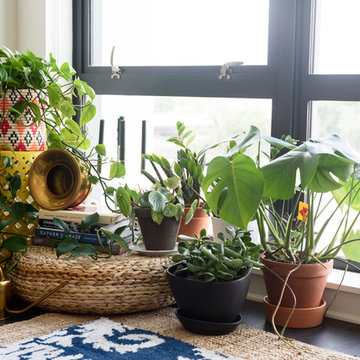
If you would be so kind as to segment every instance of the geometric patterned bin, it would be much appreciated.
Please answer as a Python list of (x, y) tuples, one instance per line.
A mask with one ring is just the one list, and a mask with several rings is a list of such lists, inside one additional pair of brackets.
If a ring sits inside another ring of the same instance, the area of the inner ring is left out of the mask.
[[(28, 101), (35, 104), (40, 108), (39, 102), (35, 91), (28, 89), (9, 89), (5, 94), (5, 96), (0, 96), (0, 144), (6, 144), (15, 151), (40, 151), (45, 149), (46, 133), (46, 125), (42, 120), (39, 127), (33, 122), (34, 114), (32, 108), (27, 104), (22, 111), (22, 116), (15, 120), (14, 114), (7, 110), (17, 103)], [(6, 151), (6, 146), (2, 148)]]

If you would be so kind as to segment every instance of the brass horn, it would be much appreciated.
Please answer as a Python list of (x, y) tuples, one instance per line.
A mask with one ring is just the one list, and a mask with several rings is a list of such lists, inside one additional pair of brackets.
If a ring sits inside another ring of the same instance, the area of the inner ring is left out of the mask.
[(85, 168), (76, 157), (64, 150), (58, 149), (51, 149), (43, 152), (35, 159), (29, 171), (28, 182), (31, 195), (35, 201), (40, 207), (51, 210), (58, 210), (76, 206), (82, 203), (91, 192), (91, 185), (89, 181), (89, 175)]

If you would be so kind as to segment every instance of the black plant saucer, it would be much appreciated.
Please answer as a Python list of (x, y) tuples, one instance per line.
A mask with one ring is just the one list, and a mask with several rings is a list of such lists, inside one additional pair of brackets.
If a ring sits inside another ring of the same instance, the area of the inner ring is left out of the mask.
[(224, 335), (229, 333), (235, 330), (242, 321), (242, 317), (239, 313), (236, 317), (233, 322), (228, 323), (228, 322), (224, 323), (207, 321), (188, 317), (183, 314), (181, 309), (177, 307), (176, 311), (176, 315), (183, 326), (187, 330), (194, 333), (205, 335)]

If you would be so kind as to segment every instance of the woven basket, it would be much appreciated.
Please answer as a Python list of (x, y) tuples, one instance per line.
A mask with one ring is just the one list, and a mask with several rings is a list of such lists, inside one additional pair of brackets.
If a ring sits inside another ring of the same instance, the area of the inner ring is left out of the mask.
[(33, 302), (67, 279), (69, 283), (38, 305), (42, 308), (51, 311), (89, 314), (122, 314), (155, 309), (168, 306), (175, 303), (166, 278), (166, 269), (172, 262), (170, 257), (145, 257), (136, 255), (116, 256), (105, 259), (94, 260), (88, 257), (84, 257), (73, 259), (63, 258), (57, 259), (54, 251), (50, 248), (38, 246), (31, 246), (25, 254), (16, 254), (15, 259), (18, 263), (17, 268), (11, 273), (13, 291), (28, 303)]

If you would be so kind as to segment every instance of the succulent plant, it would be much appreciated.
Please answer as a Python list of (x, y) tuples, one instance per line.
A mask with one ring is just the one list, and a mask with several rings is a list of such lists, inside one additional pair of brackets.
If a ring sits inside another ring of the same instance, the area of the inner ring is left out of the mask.
[(252, 244), (250, 232), (238, 229), (229, 226), (225, 229), (227, 234), (219, 233), (218, 236), (223, 242), (212, 241), (204, 229), (200, 232), (200, 237), (193, 238), (181, 236), (183, 241), (178, 243), (178, 248), (179, 254), (173, 255), (172, 260), (179, 263), (174, 274), (180, 276), (207, 282), (226, 281), (237, 279), (242, 277), (248, 273), (253, 266), (258, 267), (262, 266), (258, 261), (258, 256), (261, 249), (260, 245)]

